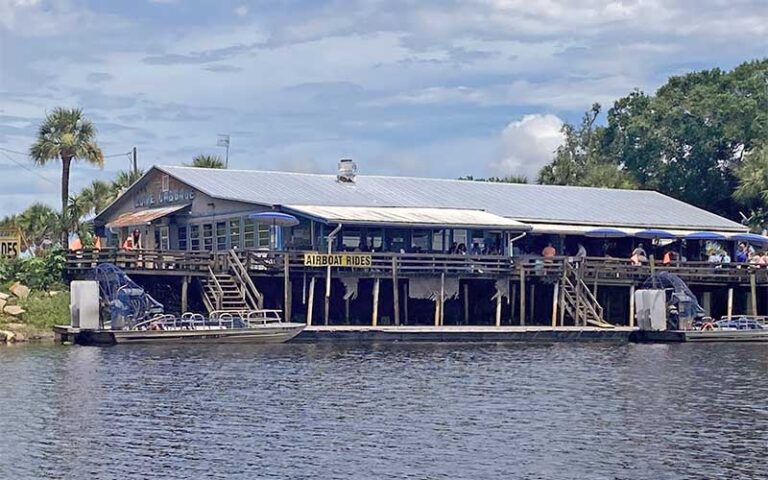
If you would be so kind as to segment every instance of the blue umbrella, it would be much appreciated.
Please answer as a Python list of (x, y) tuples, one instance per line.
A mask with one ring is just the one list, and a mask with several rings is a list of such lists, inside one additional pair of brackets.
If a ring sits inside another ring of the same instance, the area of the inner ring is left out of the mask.
[(261, 223), (268, 224), (272, 226), (291, 227), (299, 224), (299, 220), (293, 216), (285, 213), (273, 211), (265, 211), (267, 212), (262, 212), (250, 214), (249, 218)]
[(585, 232), (584, 235), (588, 237), (597, 238), (620, 238), (628, 236), (628, 234), (621, 230), (613, 228), (599, 228), (591, 230)]
[(688, 240), (710, 240), (714, 241), (719, 240), (724, 240), (727, 238), (723, 235), (718, 233), (712, 232), (703, 231), (701, 232), (696, 232), (688, 234), (684, 238)]
[(741, 233), (729, 236), (729, 240), (740, 241), (757, 244), (763, 245), (768, 244), (768, 237), (756, 234), (748, 233)]
[(665, 230), (657, 229), (649, 229), (645, 230), (642, 230), (633, 235), (638, 238), (647, 239), (676, 239), (677, 235), (674, 234)]

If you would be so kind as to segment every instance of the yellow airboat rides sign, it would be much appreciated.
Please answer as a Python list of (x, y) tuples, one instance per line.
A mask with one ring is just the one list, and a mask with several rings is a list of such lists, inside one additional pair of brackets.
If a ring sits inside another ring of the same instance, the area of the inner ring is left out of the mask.
[(340, 267), (363, 268), (371, 267), (372, 263), (372, 256), (369, 254), (344, 253), (334, 254), (310, 253), (305, 253), (304, 258), (304, 265), (311, 267)]
[(0, 258), (14, 258), (18, 256), (20, 252), (21, 242), (19, 231), (15, 229), (5, 228), (0, 228)]

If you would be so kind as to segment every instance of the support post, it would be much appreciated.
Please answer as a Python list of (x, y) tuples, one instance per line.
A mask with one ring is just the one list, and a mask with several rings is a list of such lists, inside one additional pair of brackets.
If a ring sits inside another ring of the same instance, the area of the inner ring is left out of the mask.
[(530, 313), (529, 317), (533, 323), (534, 322), (535, 322), (535, 287), (535, 283), (531, 283), (530, 286)]
[(525, 327), (526, 321), (526, 300), (525, 277), (525, 271), (522, 264), (520, 264), (520, 302), (519, 310), (520, 314), (520, 325)]
[(398, 270), (397, 257), (393, 255), (392, 262), (392, 268), (393, 296), (394, 318), (394, 324), (399, 327), (400, 324), (400, 310), (399, 299)]
[(558, 309), (559, 297), (559, 283), (555, 281), (553, 288), (552, 313), (551, 311), (551, 326), (556, 328), (557, 324)]
[(510, 282), (511, 283), (510, 288), (510, 325), (514, 325), (514, 320), (515, 310), (517, 306), (517, 287), (514, 283)]
[(315, 283), (316, 277), (312, 276), (309, 285), (309, 291), (307, 307), (307, 326), (311, 326), (313, 318), (314, 297), (315, 289)]
[(754, 270), (750, 275), (750, 284), (751, 316), (757, 316), (757, 297), (756, 276)]
[(290, 276), (289, 267), (289, 253), (285, 252), (283, 256), (284, 258), (284, 315), (287, 322), (291, 322), (292, 310), (292, 296)]
[(635, 286), (631, 284), (630, 288), (629, 311), (629, 326), (634, 328), (635, 324)]
[(403, 286), (404, 298), (404, 304), (403, 302), (404, 310), (404, 324), (407, 325), (409, 324), (409, 313), (408, 309), (409, 301), (409, 288), (408, 284), (406, 279), (406, 281)]
[(704, 310), (705, 315), (711, 317), (712, 313), (711, 312), (711, 295), (712, 295), (710, 291), (707, 291), (702, 293), (702, 306)]
[(727, 319), (731, 321), (733, 314), (733, 288), (731, 287), (732, 288), (728, 288), (727, 297)]
[(495, 320), (496, 327), (500, 327), (501, 325), (501, 319), (502, 299), (502, 295), (497, 291), (496, 305)]
[(379, 276), (374, 279), (373, 292), (373, 303), (372, 322), (372, 326), (378, 326), (378, 316), (379, 298), (380, 280)]
[(441, 275), (441, 286), (440, 295), (439, 322), (441, 326), (444, 325), (444, 315), (445, 293), (445, 275), (444, 271)]
[(182, 313), (188, 312), (188, 288), (190, 280), (190, 276), (184, 276), (182, 280), (181, 291), (181, 307)]
[(331, 268), (330, 265), (327, 269), (326, 281), (326, 285), (324, 299), (324, 324), (329, 326), (329, 310), (330, 306), (331, 284)]
[(349, 325), (350, 323), (350, 300), (349, 298), (345, 298), (345, 324)]
[(463, 295), (464, 317), (464, 325), (469, 325), (469, 287), (467, 282), (463, 286)]

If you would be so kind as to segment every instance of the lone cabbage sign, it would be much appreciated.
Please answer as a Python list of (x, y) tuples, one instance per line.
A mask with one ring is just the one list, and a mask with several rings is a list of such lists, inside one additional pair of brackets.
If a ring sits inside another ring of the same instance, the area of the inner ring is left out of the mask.
[(371, 267), (372, 263), (372, 256), (369, 254), (346, 254), (348, 253), (336, 254), (305, 253), (304, 258), (304, 265), (312, 267), (340, 267), (363, 268)]
[(18, 256), (20, 252), (20, 248), (21, 244), (19, 231), (15, 229), (4, 228), (0, 228), (0, 257), (5, 258), (14, 258)]

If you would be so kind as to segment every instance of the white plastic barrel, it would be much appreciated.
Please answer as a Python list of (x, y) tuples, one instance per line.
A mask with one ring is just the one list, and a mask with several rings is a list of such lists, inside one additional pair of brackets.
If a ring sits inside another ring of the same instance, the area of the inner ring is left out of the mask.
[(99, 286), (97, 281), (73, 281), (70, 285), (71, 298), (70, 302), (71, 322), (72, 327), (83, 329), (98, 329), (100, 325), (99, 318)]

